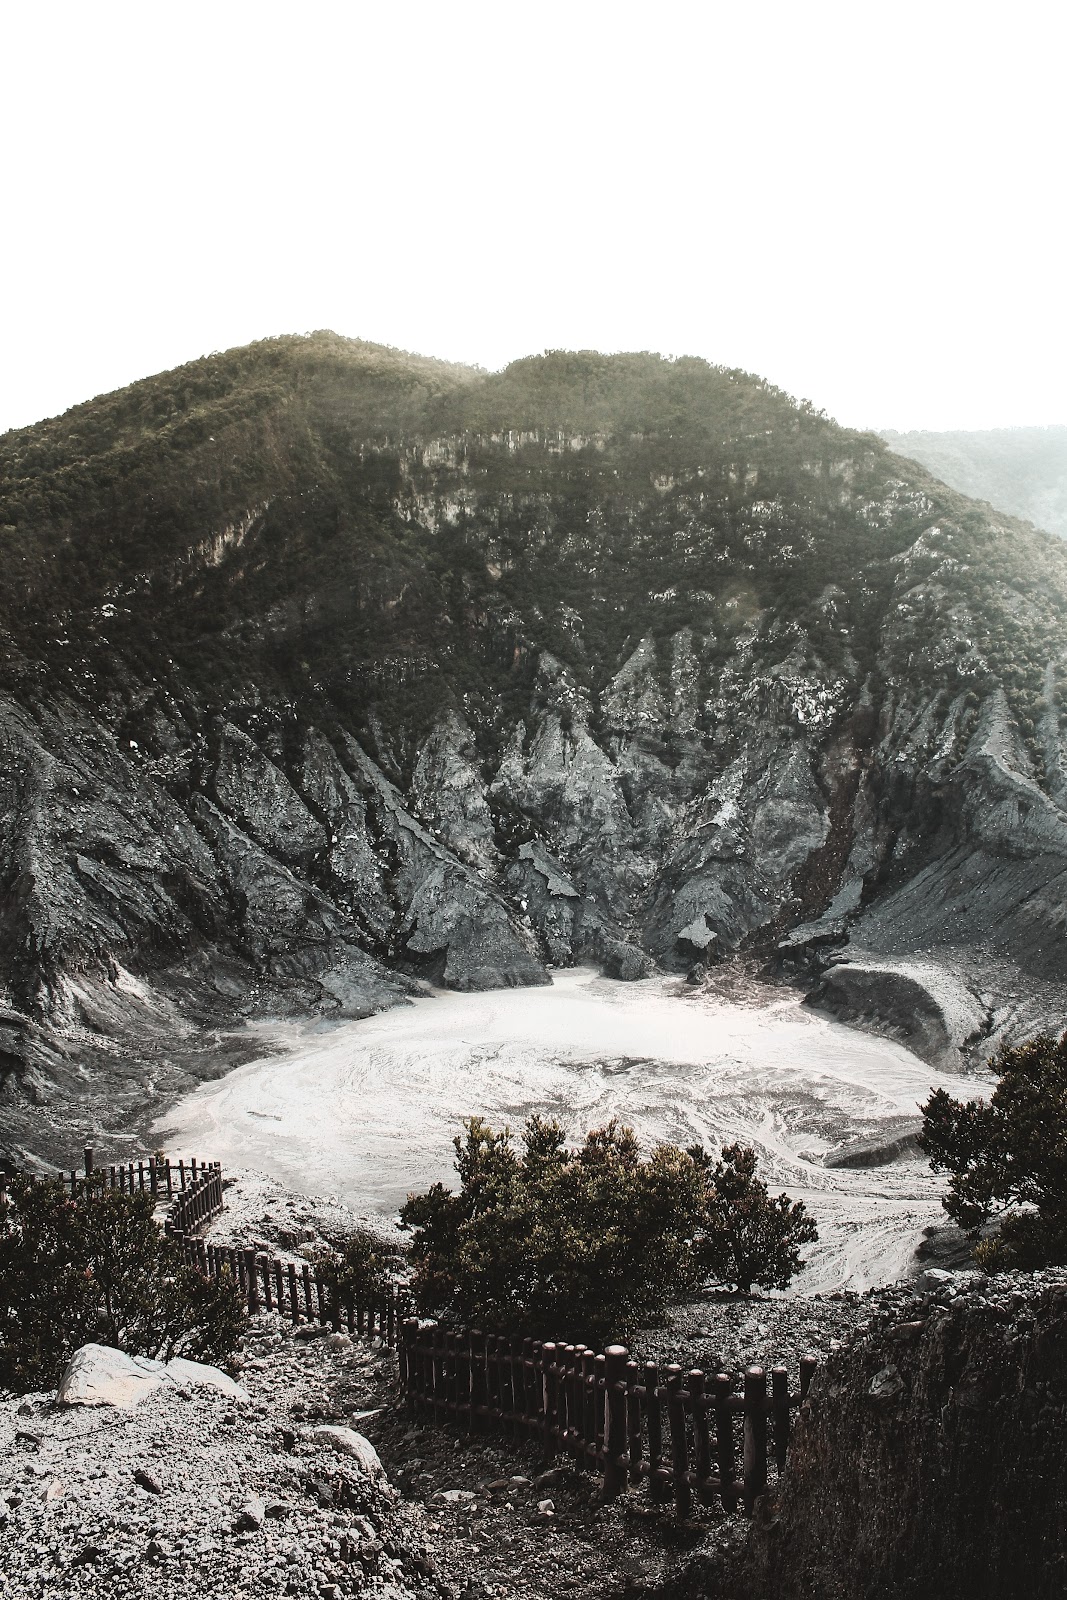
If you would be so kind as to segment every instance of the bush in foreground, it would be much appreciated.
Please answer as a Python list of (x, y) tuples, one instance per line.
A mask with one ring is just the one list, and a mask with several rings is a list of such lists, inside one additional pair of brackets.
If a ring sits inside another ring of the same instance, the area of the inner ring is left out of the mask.
[(1046, 1265), (1067, 1263), (1067, 1031), (1059, 1040), (1044, 1034), (1018, 1047), (1002, 1049), (992, 1065), (1000, 1080), (990, 1100), (959, 1101), (938, 1089), (923, 1108), (924, 1122), (919, 1142), (935, 1169), (949, 1173), (949, 1191), (942, 1204), (951, 1218), (975, 1237), (989, 1220), (1000, 1217), (998, 1234), (976, 1245), (975, 1260), (988, 1270), (1016, 1267), (1026, 1270)]
[(219, 1363), (234, 1352), (243, 1329), (244, 1315), (238, 1286), (227, 1277), (210, 1281), (185, 1264), (179, 1248), (154, 1221), (152, 1196), (107, 1190), (99, 1180), (90, 1180), (73, 1199), (65, 1184), (18, 1175), (9, 1181), (8, 1198), (0, 1211), (0, 1384), (19, 1391), (55, 1386), (71, 1353), (85, 1342), (97, 1342), (163, 1360), (177, 1354)]
[(799, 1266), (799, 1246), (816, 1235), (802, 1204), (770, 1199), (754, 1175), (755, 1155), (730, 1146), (715, 1166), (699, 1146), (687, 1151), (664, 1143), (643, 1160), (633, 1131), (615, 1122), (588, 1134), (578, 1149), (567, 1148), (565, 1131), (557, 1122), (533, 1116), (525, 1126), (520, 1153), (508, 1129), (498, 1133), (477, 1117), (465, 1122), (465, 1135), (455, 1139), (458, 1192), (439, 1184), (406, 1203), (400, 1219), (412, 1232), (413, 1288), (420, 1311), (462, 1323), (591, 1342), (660, 1320), (667, 1304), (696, 1290), (710, 1278), (748, 1290), (755, 1283), (785, 1283)]

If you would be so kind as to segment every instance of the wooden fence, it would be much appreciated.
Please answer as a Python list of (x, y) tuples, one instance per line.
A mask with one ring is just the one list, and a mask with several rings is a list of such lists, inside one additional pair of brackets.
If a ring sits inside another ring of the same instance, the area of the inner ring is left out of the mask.
[(400, 1374), (411, 1416), (436, 1423), (452, 1422), (472, 1432), (498, 1431), (516, 1440), (539, 1443), (546, 1458), (562, 1452), (573, 1457), (580, 1469), (600, 1472), (605, 1500), (615, 1499), (625, 1486), (647, 1482), (653, 1505), (673, 1500), (679, 1518), (689, 1516), (695, 1499), (707, 1505), (718, 1499), (727, 1510), (750, 1509), (786, 1463), (793, 1412), (803, 1403), (818, 1362), (813, 1356), (801, 1360), (799, 1390), (791, 1393), (787, 1370), (777, 1366), (768, 1377), (763, 1368), (749, 1367), (739, 1394), (730, 1375), (633, 1362), (624, 1346), (612, 1345), (601, 1355), (584, 1346), (495, 1337), (471, 1330), (455, 1332), (409, 1319), (403, 1323), (399, 1350)]
[[(155, 1156), (122, 1164), (97, 1167), (93, 1150), (87, 1147), (84, 1152), (84, 1168), (59, 1171), (57, 1179), (70, 1189), (72, 1196), (84, 1191), (87, 1184), (94, 1182), (103, 1188), (128, 1193), (148, 1193), (160, 1200), (171, 1201), (170, 1215), (172, 1220), (178, 1216), (189, 1217), (196, 1213), (200, 1222), (218, 1213), (223, 1207), (220, 1163), (209, 1163), (195, 1159), (173, 1162), (168, 1158)], [(0, 1172), (0, 1185), (5, 1184), (5, 1175)]]
[(230, 1276), (239, 1286), (251, 1316), (265, 1310), (290, 1318), (293, 1323), (313, 1322), (363, 1338), (378, 1337), (383, 1345), (395, 1348), (398, 1327), (411, 1308), (410, 1300), (402, 1286), (389, 1284), (382, 1295), (363, 1300), (334, 1289), (320, 1267), (306, 1263), (285, 1262), (249, 1247), (240, 1248), (210, 1243), (174, 1229), (170, 1235), (182, 1246), (186, 1261), (208, 1277)]
[(288, 1317), (293, 1323), (314, 1322), (367, 1339), (377, 1337), (386, 1346), (395, 1348), (399, 1324), (411, 1311), (411, 1301), (402, 1285), (388, 1284), (383, 1294), (362, 1299), (333, 1289), (321, 1267), (285, 1261), (251, 1248), (209, 1243), (198, 1232), (225, 1208), (221, 1163), (153, 1157), (116, 1166), (96, 1167), (93, 1149), (84, 1150), (84, 1171), (61, 1172), (60, 1179), (73, 1195), (92, 1192), (92, 1179), (103, 1188), (131, 1193), (148, 1193), (169, 1204), (163, 1224), (165, 1232), (181, 1247), (186, 1262), (207, 1277), (217, 1278), (228, 1275), (239, 1287), (250, 1315), (266, 1310)]
[(799, 1390), (792, 1392), (786, 1368), (765, 1369), (749, 1367), (739, 1393), (730, 1375), (633, 1362), (624, 1346), (612, 1345), (599, 1354), (582, 1345), (502, 1338), (472, 1330), (450, 1330), (412, 1318), (410, 1297), (402, 1285), (390, 1284), (383, 1295), (361, 1301), (333, 1287), (322, 1267), (282, 1260), (258, 1250), (206, 1242), (198, 1231), (224, 1208), (221, 1164), (156, 1158), (97, 1170), (92, 1150), (85, 1150), (85, 1171), (61, 1175), (73, 1194), (86, 1192), (86, 1180), (95, 1176), (107, 1189), (151, 1194), (169, 1202), (164, 1228), (183, 1251), (185, 1261), (209, 1278), (228, 1276), (239, 1286), (249, 1313), (275, 1312), (297, 1323), (316, 1323), (398, 1348), (400, 1379), (411, 1416), (436, 1424), (453, 1423), (472, 1432), (494, 1431), (539, 1446), (545, 1458), (567, 1453), (581, 1469), (601, 1474), (604, 1499), (615, 1499), (626, 1485), (646, 1484), (654, 1506), (673, 1502), (679, 1517), (688, 1517), (696, 1502), (750, 1510), (773, 1478), (785, 1469), (794, 1411), (804, 1402), (818, 1360), (808, 1356), (800, 1362)]

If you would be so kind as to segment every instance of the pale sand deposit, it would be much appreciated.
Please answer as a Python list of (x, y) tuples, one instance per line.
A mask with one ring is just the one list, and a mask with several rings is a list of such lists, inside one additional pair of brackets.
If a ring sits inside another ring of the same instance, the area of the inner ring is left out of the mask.
[(940, 1185), (917, 1154), (869, 1169), (827, 1169), (820, 1161), (827, 1149), (914, 1114), (935, 1086), (973, 1095), (984, 1087), (940, 1073), (894, 1042), (865, 1035), (805, 1009), (793, 993), (757, 987), (745, 1002), (689, 990), (675, 979), (618, 984), (583, 968), (555, 973), (552, 987), (465, 994), (442, 992), (364, 1021), (317, 1025), (289, 1022), (256, 1025), (273, 1052), (197, 1089), (162, 1118), (156, 1129), (173, 1148), (221, 1160), (225, 1167), (258, 1168), (300, 1193), (337, 1195), (356, 1209), (394, 1212), (409, 1191), (452, 1178), (451, 1141), (463, 1116), (479, 1115), (517, 1130), (534, 1110), (560, 1117), (574, 1137), (616, 1116), (634, 1127), (643, 1141), (704, 1142), (710, 1149), (737, 1138), (759, 1149), (763, 1177), (809, 1203), (822, 1234), (795, 1289), (805, 1294), (891, 1282), (905, 1271), (923, 1226), (941, 1220)]

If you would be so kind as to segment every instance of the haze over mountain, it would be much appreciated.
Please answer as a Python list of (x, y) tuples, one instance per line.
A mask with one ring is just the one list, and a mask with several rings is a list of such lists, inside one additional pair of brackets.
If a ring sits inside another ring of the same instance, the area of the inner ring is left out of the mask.
[(1027, 520), (1048, 531), (1067, 539), (1067, 425), (945, 432), (881, 430), (881, 437), (898, 453), (920, 462), (941, 480), (965, 494), (986, 501), (998, 509)]
[(592, 960), (614, 977), (637, 978), (659, 966), (694, 975), (738, 951), (812, 986), (813, 998), (952, 1067), (1063, 1013), (1067, 777), (1062, 736), (1067, 552), (1058, 541), (962, 497), (873, 436), (844, 429), (753, 376), (690, 359), (554, 351), (489, 374), (326, 334), (275, 339), (203, 359), (0, 438), (3, 809), (0, 837), (3, 1096), (12, 1137), (41, 1145), (41, 1103), (56, 1127), (110, 1118), (236, 1059), (217, 1033), (238, 1018), (285, 1012), (357, 1017), (401, 1000), (423, 978), (461, 989), (547, 982), (549, 965)]

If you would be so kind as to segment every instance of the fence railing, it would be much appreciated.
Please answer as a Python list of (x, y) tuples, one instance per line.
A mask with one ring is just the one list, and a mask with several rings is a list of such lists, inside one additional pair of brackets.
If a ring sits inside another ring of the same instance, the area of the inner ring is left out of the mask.
[(449, 1330), (413, 1319), (411, 1299), (403, 1284), (390, 1283), (382, 1294), (360, 1299), (333, 1285), (322, 1266), (283, 1260), (258, 1249), (206, 1242), (198, 1231), (224, 1209), (221, 1164), (157, 1158), (97, 1169), (92, 1149), (85, 1149), (85, 1170), (60, 1176), (76, 1195), (94, 1175), (108, 1189), (151, 1194), (170, 1201), (164, 1227), (191, 1266), (210, 1279), (227, 1276), (238, 1286), (250, 1315), (273, 1311), (295, 1323), (314, 1323), (398, 1349), (400, 1380), (411, 1416), (538, 1444), (546, 1457), (567, 1453), (581, 1469), (600, 1473), (605, 1500), (616, 1498), (626, 1485), (646, 1482), (652, 1504), (674, 1503), (678, 1516), (688, 1517), (695, 1501), (749, 1509), (786, 1465), (793, 1415), (805, 1399), (819, 1360), (810, 1356), (801, 1360), (798, 1391), (792, 1392), (785, 1367), (772, 1368), (749, 1367), (739, 1393), (731, 1375), (632, 1361), (626, 1348), (615, 1344), (598, 1354), (586, 1346), (487, 1335), (476, 1330)]
[(86, 1148), (83, 1155), (84, 1167), (82, 1171), (75, 1169), (61, 1171), (57, 1177), (76, 1196), (91, 1179), (105, 1188), (127, 1193), (150, 1193), (161, 1201), (188, 1198), (191, 1191), (204, 1190), (205, 1180), (211, 1188), (209, 1175), (217, 1174), (217, 1210), (222, 1209), (220, 1165), (192, 1159), (173, 1162), (167, 1157), (151, 1157), (118, 1165), (96, 1166), (94, 1150)]
[(388, 1347), (396, 1347), (398, 1327), (411, 1310), (410, 1298), (402, 1285), (389, 1284), (381, 1295), (360, 1299), (334, 1287), (320, 1267), (305, 1263), (286, 1262), (254, 1248), (214, 1244), (172, 1229), (171, 1235), (184, 1251), (186, 1261), (208, 1277), (217, 1278), (228, 1274), (239, 1286), (251, 1316), (264, 1310), (277, 1313), (295, 1323), (312, 1322), (362, 1338), (377, 1338)]
[(92, 1180), (104, 1188), (129, 1193), (148, 1193), (170, 1202), (163, 1225), (166, 1233), (181, 1247), (186, 1262), (210, 1279), (228, 1276), (239, 1287), (250, 1315), (267, 1309), (290, 1319), (293, 1323), (314, 1322), (395, 1348), (399, 1325), (411, 1310), (410, 1298), (402, 1285), (391, 1284), (379, 1295), (361, 1298), (334, 1288), (321, 1267), (285, 1261), (251, 1247), (238, 1247), (205, 1241), (198, 1232), (225, 1209), (221, 1163), (153, 1157), (116, 1166), (96, 1167), (93, 1149), (84, 1150), (84, 1171), (64, 1171), (58, 1176), (74, 1195), (92, 1192)]
[(600, 1355), (583, 1346), (488, 1336), (473, 1330), (455, 1332), (409, 1319), (402, 1325), (399, 1351), (400, 1375), (411, 1415), (436, 1423), (450, 1421), (472, 1432), (497, 1431), (516, 1440), (539, 1443), (546, 1457), (568, 1453), (580, 1469), (601, 1473), (604, 1499), (615, 1499), (625, 1486), (646, 1482), (653, 1505), (673, 1500), (678, 1517), (688, 1517), (696, 1500), (706, 1505), (719, 1500), (727, 1510), (750, 1509), (786, 1463), (793, 1412), (802, 1404), (819, 1361), (807, 1356), (800, 1364), (799, 1390), (791, 1392), (786, 1368), (765, 1369), (749, 1367), (739, 1394), (730, 1375), (633, 1362), (624, 1346), (613, 1345)]

